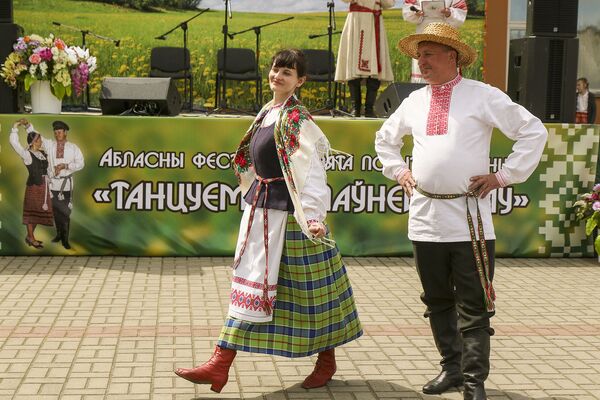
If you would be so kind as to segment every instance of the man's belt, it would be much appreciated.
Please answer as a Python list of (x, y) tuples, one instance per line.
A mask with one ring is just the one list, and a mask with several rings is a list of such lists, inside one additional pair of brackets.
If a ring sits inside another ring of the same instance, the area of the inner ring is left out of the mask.
[[(484, 298), (486, 306), (488, 312), (493, 312), (495, 308), (494, 302), (496, 298), (495, 293), (490, 275), (490, 268), (489, 255), (487, 249), (481, 215), (479, 207), (477, 193), (471, 191), (459, 194), (436, 194), (430, 193), (417, 186), (414, 189), (424, 196), (430, 198), (444, 200), (455, 199), (465, 197), (467, 209), (467, 219), (472, 247), (481, 284), (484, 291)], [(472, 217), (469, 208), (469, 197), (474, 198), (476, 203), (479, 240), (475, 231)]]
[(371, 9), (367, 7), (362, 6), (355, 4), (350, 4), (349, 12), (363, 12), (372, 13), (374, 16), (374, 24), (376, 43), (376, 49), (378, 68), (378, 73), (381, 73), (382, 69), (380, 59), (380, 22), (382, 11), (378, 10)]

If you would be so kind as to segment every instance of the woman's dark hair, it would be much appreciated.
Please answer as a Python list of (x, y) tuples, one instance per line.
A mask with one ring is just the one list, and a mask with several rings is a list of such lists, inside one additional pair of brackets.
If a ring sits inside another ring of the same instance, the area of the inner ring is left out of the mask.
[(39, 133), (35, 132), (36, 131), (32, 131), (27, 134), (27, 141), (28, 145), (31, 145), (34, 140), (39, 136)]
[(285, 68), (296, 69), (299, 78), (306, 76), (307, 64), (304, 54), (301, 50), (295, 49), (285, 49), (279, 51), (273, 56), (272, 60), (271, 65), (280, 68)]

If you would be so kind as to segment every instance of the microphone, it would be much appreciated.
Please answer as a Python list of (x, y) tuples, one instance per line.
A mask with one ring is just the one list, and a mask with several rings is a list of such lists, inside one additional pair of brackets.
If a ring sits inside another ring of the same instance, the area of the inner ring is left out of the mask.
[(414, 12), (419, 12), (420, 10), (414, 6), (412, 6), (411, 5), (410, 10)]
[(313, 39), (319, 36), (320, 35), (312, 34), (308, 36), (309, 39)]
[(166, 37), (164, 36), (160, 36), (155, 38), (157, 40), (166, 40)]
[(115, 40), (114, 43), (116, 47), (119, 47), (120, 44), (120, 40)]
[(56, 22), (53, 21), (52, 24), (58, 26), (62, 25), (60, 24), (62, 23)]

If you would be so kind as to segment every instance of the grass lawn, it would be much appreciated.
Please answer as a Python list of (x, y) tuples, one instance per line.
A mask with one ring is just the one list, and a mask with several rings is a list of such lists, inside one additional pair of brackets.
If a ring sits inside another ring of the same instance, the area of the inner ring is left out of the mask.
[[(98, 69), (91, 82), (92, 103), (96, 105), (102, 78), (109, 76), (138, 77), (149, 75), (150, 48), (160, 46), (183, 46), (183, 35), (180, 29), (172, 32), (164, 42), (154, 38), (194, 15), (194, 11), (170, 11), (147, 13), (94, 2), (69, 0), (14, 0), (15, 22), (23, 27), (26, 35), (34, 33), (44, 36), (52, 33), (62, 38), (69, 44), (81, 45), (81, 33), (52, 25), (53, 21), (87, 30), (96, 34), (122, 40), (119, 48), (112, 43), (88, 35), (86, 41), (93, 55), (98, 58)], [(190, 22), (188, 32), (188, 46), (190, 50), (194, 77), (194, 103), (209, 107), (214, 105), (216, 51), (223, 46), (222, 26), (224, 22), (223, 11), (209, 11)], [(276, 50), (287, 47), (327, 49), (327, 36), (310, 40), (307, 35), (327, 33), (328, 13), (316, 13), (297, 14), (293, 20), (263, 28), (261, 38), (261, 67), (265, 77), (270, 57)], [(400, 10), (391, 10), (383, 14), (390, 44), (395, 81), (408, 81), (410, 74), (410, 60), (394, 48), (401, 37), (414, 32), (414, 26), (404, 21)], [(235, 14), (229, 21), (229, 32), (235, 32), (288, 17), (287, 14), (240, 13)], [(463, 37), (482, 54), (483, 48), (483, 19), (468, 19), (462, 28)], [(232, 103), (241, 106), (249, 105), (254, 97), (254, 85), (250, 83), (228, 84), (228, 95), (232, 97)], [(302, 93), (303, 101), (310, 106), (320, 106), (325, 98), (326, 85), (308, 84)], [(255, 36), (252, 31), (237, 36), (228, 42), (228, 47), (241, 47), (255, 49)], [(475, 64), (462, 72), (466, 77), (482, 80), (482, 56)], [(345, 11), (336, 14), (337, 29), (342, 29), (346, 16)], [(334, 35), (333, 50), (337, 54), (339, 35)], [(263, 81), (265, 95), (269, 93), (267, 82)]]

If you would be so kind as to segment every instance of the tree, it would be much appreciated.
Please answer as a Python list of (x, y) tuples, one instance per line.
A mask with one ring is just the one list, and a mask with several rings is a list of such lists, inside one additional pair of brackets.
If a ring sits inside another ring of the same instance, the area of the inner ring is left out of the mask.
[(88, 0), (91, 1), (95, 1), (105, 3), (112, 4), (144, 11), (155, 11), (156, 8), (192, 9), (196, 9), (201, 2), (201, 0)]
[(485, 0), (466, 0), (468, 8), (468, 14), (471, 15), (483, 16), (485, 13)]
[(166, 0), (165, 3), (169, 3), (164, 5), (167, 7), (179, 9), (183, 9), (190, 10), (197, 9), (199, 5), (201, 2), (201, 0)]

